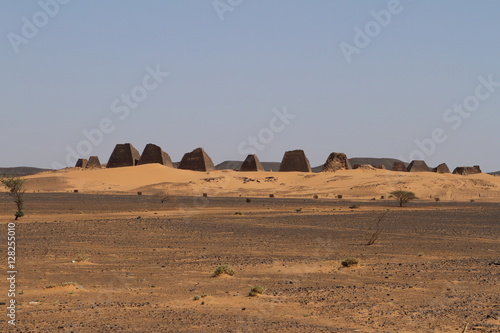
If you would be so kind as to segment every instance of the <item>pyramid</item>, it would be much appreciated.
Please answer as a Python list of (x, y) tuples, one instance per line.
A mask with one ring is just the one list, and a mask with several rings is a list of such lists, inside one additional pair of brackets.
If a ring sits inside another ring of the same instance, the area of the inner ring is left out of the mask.
[(197, 148), (191, 152), (184, 155), (177, 169), (181, 169), (197, 171), (208, 171), (215, 170), (214, 164), (211, 159), (202, 148)]
[(122, 167), (133, 166), (137, 165), (141, 157), (138, 151), (129, 143), (123, 144), (117, 144), (114, 149), (110, 157), (106, 167), (109, 168)]
[(86, 159), (79, 158), (81, 159), (78, 159), (75, 165), (75, 167), (86, 168), (88, 163), (88, 160)]
[(148, 143), (144, 149), (139, 161), (138, 165), (146, 164), (157, 163), (170, 167), (173, 167), (173, 164), (169, 155), (165, 152), (158, 146), (154, 144)]
[(457, 167), (453, 172), (453, 174), (466, 175), (482, 173), (482, 172), (479, 166), (477, 164), (476, 166), (470, 167)]
[(338, 170), (342, 170), (351, 169), (351, 166), (345, 154), (344, 153), (340, 153), (332, 152), (327, 159), (321, 171), (324, 172), (334, 172)]
[(90, 156), (87, 164), (86, 168), (100, 168), (101, 166), (101, 164), (99, 158), (96, 156)]
[(254, 154), (249, 154), (243, 163), (239, 171), (264, 171), (264, 169), (260, 161), (256, 155)]
[(407, 171), (407, 169), (404, 163), (405, 162), (394, 162), (392, 169), (392, 171), (408, 172)]
[(430, 169), (425, 162), (426, 161), (420, 160), (414, 160), (408, 165), (407, 170), (409, 172), (429, 172), (430, 170)]
[(450, 173), (450, 171), (448, 167), (445, 163), (443, 163), (439, 165), (431, 170), (433, 172), (444, 174), (442, 173)]
[(295, 150), (291, 151), (287, 151), (284, 155), (282, 161), (280, 165), (279, 172), (288, 172), (292, 171), (299, 172), (312, 172), (309, 162), (303, 150)]

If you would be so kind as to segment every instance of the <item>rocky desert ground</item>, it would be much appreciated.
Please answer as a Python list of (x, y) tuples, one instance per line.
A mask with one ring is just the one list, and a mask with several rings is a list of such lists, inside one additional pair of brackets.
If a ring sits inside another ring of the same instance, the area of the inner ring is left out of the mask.
[[(67, 193), (26, 193), (26, 216), (17, 221), (17, 325), (12, 329), (3, 315), (1, 331), (6, 332), (441, 332), (500, 332), (500, 212), (498, 202), (417, 200), (400, 209), (393, 199), (371, 199), (302, 198), (170, 196), (163, 202), (154, 195)], [(7, 222), (12, 222), (13, 203), (3, 195), (0, 202), (2, 226), (5, 235)], [(229, 265), (237, 272), (232, 276), (211, 277), (218, 265)], [(359, 265), (344, 267), (340, 262), (347, 257), (357, 257)], [(265, 293), (252, 297), (248, 296), (253, 286), (263, 286)], [(366, 244), (376, 232), (374, 245)], [(8, 270), (4, 260), (0, 266), (3, 271)], [(8, 290), (5, 278), (0, 287)]]

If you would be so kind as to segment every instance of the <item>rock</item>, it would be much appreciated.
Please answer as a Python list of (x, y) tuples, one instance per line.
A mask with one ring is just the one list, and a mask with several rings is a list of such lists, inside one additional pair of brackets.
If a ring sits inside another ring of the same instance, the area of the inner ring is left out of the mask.
[(458, 167), (454, 169), (453, 174), (466, 175), (483, 173), (482, 172), (480, 168), (478, 165), (476, 165), (472, 167)]
[(352, 169), (351, 168), (351, 166), (345, 154), (344, 153), (340, 153), (332, 152), (327, 159), (325, 163), (322, 168), (321, 172), (334, 172), (340, 170)]
[(351, 168), (356, 169), (372, 170), (376, 170), (376, 168), (369, 164), (356, 164)]

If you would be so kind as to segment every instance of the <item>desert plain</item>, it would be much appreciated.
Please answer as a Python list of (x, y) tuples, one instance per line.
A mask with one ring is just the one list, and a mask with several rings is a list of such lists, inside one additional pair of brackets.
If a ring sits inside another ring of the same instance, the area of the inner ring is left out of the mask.
[[(347, 170), (330, 173), (237, 172), (228, 170), (203, 172), (172, 169), (159, 165), (145, 165), (135, 167), (87, 170), (75, 168), (26, 176), (25, 216), (16, 221), (17, 245), (17, 326), (11, 327), (3, 315), (1, 331), (12, 332), (500, 332), (500, 178), (485, 174), (465, 176), (428, 173), (402, 173), (385, 170)], [(9, 197), (1, 194), (0, 215), (4, 232), (16, 208)], [(412, 191), (419, 197), (402, 208), (388, 194), (396, 190)], [(236, 274), (213, 277), (214, 270), (221, 265), (230, 265)], [(345, 267), (340, 262), (349, 256), (359, 259), (357, 266)], [(264, 287), (265, 293), (252, 297), (248, 294), (254, 286)], [(0, 288), (8, 290), (7, 281), (3, 280)], [(0, 269), (7, 271), (6, 262), (1, 262)]]

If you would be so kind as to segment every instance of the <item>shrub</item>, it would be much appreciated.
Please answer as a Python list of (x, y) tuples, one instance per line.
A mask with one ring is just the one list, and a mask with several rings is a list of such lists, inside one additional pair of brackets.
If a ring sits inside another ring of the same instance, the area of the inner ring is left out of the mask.
[(261, 286), (254, 286), (251, 290), (250, 289), (249, 296), (253, 297), (258, 295), (259, 294), (264, 294), (265, 292), (265, 288)]
[(314, 195), (313, 197), (314, 199), (318, 199), (320, 197), (318, 195)]
[(353, 205), (348, 207), (351, 209), (354, 209), (359, 208), (359, 205)]
[(3, 185), (9, 189), (8, 195), (9, 195), (13, 198), (17, 208), (15, 215), (15, 221), (19, 218), (24, 216), (23, 207), (24, 209), (24, 194), (26, 190), (24, 187), (25, 180), (21, 178), (17, 177), (12, 177), (8, 178), (4, 178), (0, 179), (0, 181)]
[(299, 208), (295, 210), (297, 213), (301, 212), (302, 210), (302, 208)]
[(249, 199), (248, 197), (246, 200), (247, 203), (250, 203), (251, 201), (250, 197)]
[(217, 277), (223, 274), (228, 274), (226, 275), (232, 276), (236, 274), (236, 272), (231, 266), (227, 265), (219, 265), (215, 270), (213, 274), (213, 277)]
[(434, 202), (439, 202), (440, 200), (439, 196), (438, 198), (437, 196), (434, 200), (436, 201)]
[(242, 215), (244, 214), (240, 211), (237, 211), (233, 214), (236, 215)]
[(352, 265), (357, 265), (359, 264), (359, 260), (357, 258), (353, 257), (347, 257), (341, 261), (342, 266), (347, 267), (354, 266)]
[(398, 202), (400, 207), (403, 207), (404, 205), (405, 204), (411, 200), (417, 199), (417, 198), (413, 192), (398, 190), (400, 191), (394, 191), (390, 193)]
[(201, 296), (197, 295), (196, 294), (193, 298), (193, 300), (196, 300), (194, 301), (201, 299)]

